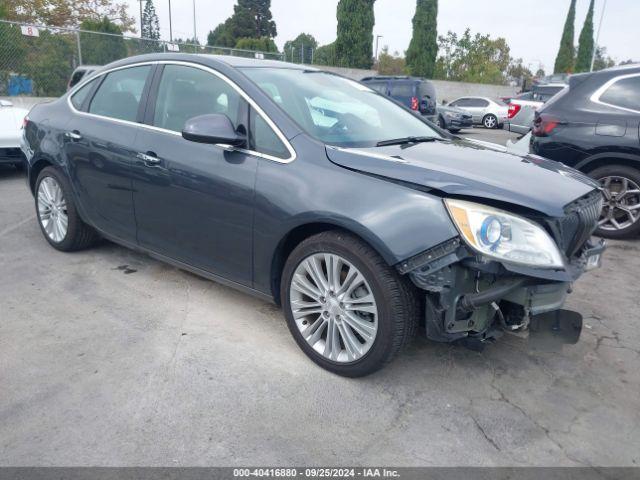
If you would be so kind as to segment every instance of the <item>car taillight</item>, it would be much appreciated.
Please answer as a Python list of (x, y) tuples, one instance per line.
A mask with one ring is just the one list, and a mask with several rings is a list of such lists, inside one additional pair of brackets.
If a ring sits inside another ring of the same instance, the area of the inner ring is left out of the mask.
[(509, 104), (508, 109), (508, 118), (510, 119), (514, 117), (521, 109), (521, 105), (515, 104)]
[(549, 135), (553, 133), (557, 126), (561, 123), (559, 119), (551, 115), (542, 113), (537, 113), (533, 125), (532, 135), (539, 137), (544, 137)]
[(411, 100), (411, 109), (417, 111), (419, 108), (419, 101), (417, 97), (412, 97)]

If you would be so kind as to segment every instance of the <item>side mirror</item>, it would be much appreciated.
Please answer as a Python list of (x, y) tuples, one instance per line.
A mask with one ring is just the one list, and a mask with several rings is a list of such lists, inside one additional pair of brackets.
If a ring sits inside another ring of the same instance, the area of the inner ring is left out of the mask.
[(209, 144), (221, 144), (239, 147), (246, 144), (246, 136), (236, 132), (230, 119), (225, 114), (207, 114), (194, 117), (187, 121), (182, 131), (182, 135), (185, 139), (193, 142)]

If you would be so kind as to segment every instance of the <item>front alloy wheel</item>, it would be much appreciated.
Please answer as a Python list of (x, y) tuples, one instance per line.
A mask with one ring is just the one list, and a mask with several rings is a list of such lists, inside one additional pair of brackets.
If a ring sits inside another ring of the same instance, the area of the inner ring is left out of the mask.
[(290, 289), (290, 304), (296, 324), (302, 336), (313, 349), (327, 359), (338, 362), (351, 362), (357, 360), (367, 353), (375, 341), (378, 328), (378, 309), (371, 287), (360, 271), (340, 255), (328, 253), (311, 255), (302, 261), (295, 271)]
[(388, 363), (413, 337), (419, 315), (419, 304), (415, 288), (407, 278), (403, 277), (366, 243), (349, 233), (337, 230), (324, 232), (307, 238), (292, 251), (285, 264), (281, 280), (280, 296), (289, 329), (301, 349), (316, 363), (326, 369), (343, 376), (358, 377), (372, 373)]

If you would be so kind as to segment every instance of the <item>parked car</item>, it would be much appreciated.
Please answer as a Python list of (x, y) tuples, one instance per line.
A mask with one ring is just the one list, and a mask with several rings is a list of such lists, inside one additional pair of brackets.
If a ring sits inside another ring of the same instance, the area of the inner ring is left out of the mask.
[(11, 101), (5, 100), (0, 100), (0, 164), (10, 164), (21, 170), (24, 166), (24, 156), (20, 148), (21, 142), (23, 120), (29, 112), (25, 109), (15, 107)]
[(81, 65), (76, 68), (72, 73), (67, 86), (67, 91), (79, 83), (82, 79), (87, 77), (96, 71), (101, 68), (101, 66), (95, 65)]
[(534, 85), (533, 89), (529, 92), (523, 93), (511, 100), (508, 105), (508, 118), (503, 127), (506, 130), (517, 133), (526, 134), (532, 129), (535, 112), (556, 94), (566, 88), (566, 84), (551, 84), (549, 85)]
[(437, 123), (440, 128), (448, 130), (452, 133), (457, 133), (463, 128), (472, 128), (473, 126), (472, 114), (469, 113), (459, 108), (451, 107), (452, 106), (439, 105), (437, 108)]
[(361, 82), (376, 91), (384, 95), (388, 95), (412, 110), (418, 111), (430, 120), (435, 122), (437, 119), (436, 107), (437, 103), (435, 88), (431, 82), (422, 78), (406, 76), (375, 76), (362, 78)]
[(640, 233), (640, 65), (570, 76), (569, 87), (554, 97), (536, 112), (531, 147), (536, 154), (559, 161), (585, 172), (601, 184), (606, 198), (597, 234), (612, 238), (629, 238)]
[(489, 129), (502, 128), (502, 126), (507, 119), (508, 109), (507, 105), (499, 99), (493, 99), (485, 97), (461, 97), (448, 104), (447, 106), (459, 108), (466, 111), (472, 115), (473, 123), (477, 125), (481, 125)]
[(530, 322), (537, 326), (552, 311), (553, 323), (579, 317), (560, 308), (572, 283), (587, 269), (598, 265), (603, 246), (590, 241), (602, 200), (595, 181), (556, 162), (512, 155), (438, 132), (432, 124), (358, 82), (303, 66), (274, 61), (171, 53), (128, 58), (109, 65), (52, 103), (37, 105), (29, 114), (23, 139), (38, 222), (46, 241), (58, 251), (86, 249), (99, 236), (282, 305), (290, 332), (303, 351), (317, 364), (340, 375), (363, 376), (385, 365), (415, 333), (417, 324), (424, 319), (428, 338), (445, 342), (464, 340), (481, 344), (505, 331), (525, 331)]

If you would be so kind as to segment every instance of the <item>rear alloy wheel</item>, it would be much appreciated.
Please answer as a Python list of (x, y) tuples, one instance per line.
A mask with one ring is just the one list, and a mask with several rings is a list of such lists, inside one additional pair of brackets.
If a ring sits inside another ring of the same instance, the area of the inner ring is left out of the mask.
[(55, 248), (62, 251), (73, 251), (85, 248), (92, 244), (97, 237), (95, 231), (83, 222), (79, 216), (74, 203), (69, 184), (65, 176), (53, 167), (46, 167), (40, 173), (36, 182), (35, 199), (37, 216), (40, 227), (47, 241)]
[(493, 129), (497, 128), (498, 124), (498, 121), (496, 116), (492, 114), (487, 114), (483, 119), (483, 124), (485, 128), (489, 129)]
[(628, 238), (640, 233), (640, 171), (630, 167), (613, 165), (600, 168), (590, 172), (590, 176), (598, 181), (603, 189), (604, 203), (596, 234), (610, 238)]
[(372, 373), (388, 363), (412, 337), (415, 331), (418, 314), (414, 288), (367, 245), (350, 234), (334, 231), (313, 236), (301, 243), (290, 255), (284, 269), (281, 290), (282, 301), (289, 328), (299, 346), (314, 362), (326, 369), (343, 376), (358, 377)]

